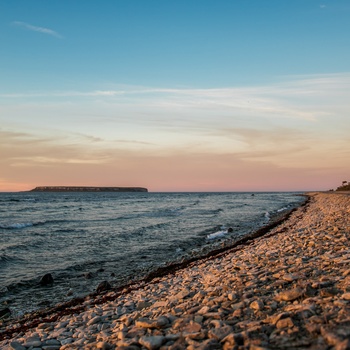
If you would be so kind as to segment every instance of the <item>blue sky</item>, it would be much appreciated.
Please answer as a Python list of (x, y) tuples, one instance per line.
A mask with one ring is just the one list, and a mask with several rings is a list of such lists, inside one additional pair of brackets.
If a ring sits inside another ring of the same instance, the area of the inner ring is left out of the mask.
[[(148, 185), (157, 190), (226, 190), (249, 189), (257, 190), (288, 189), (288, 181), (269, 181), (245, 176), (261, 169), (272, 169), (279, 179), (286, 179), (286, 174), (292, 174), (295, 182), (291, 189), (328, 186), (343, 179), (349, 172), (349, 153), (343, 150), (348, 147), (350, 74), (350, 2), (346, 0), (315, 0), (158, 1), (132, 0), (38, 1), (0, 0), (0, 126), (3, 154), (0, 190), (16, 189), (34, 185), (39, 166), (42, 185), (64, 180), (65, 184), (82, 181), (88, 184), (117, 185), (136, 181), (138, 185)], [(128, 172), (139, 172), (140, 156), (160, 169), (165, 160), (174, 157), (172, 174), (164, 173), (156, 174), (149, 171), (148, 177), (129, 177)], [(230, 157), (232, 175), (238, 166), (247, 170), (241, 174), (216, 178), (207, 168), (214, 166), (223, 172), (228, 167), (226, 157)], [(190, 174), (208, 172), (200, 185)], [(27, 179), (18, 175), (18, 169), (31, 169)], [(200, 165), (181, 176), (187, 163)], [(107, 170), (119, 176), (115, 180), (105, 175)], [(72, 176), (55, 179), (53, 174), (62, 173)], [(87, 173), (86, 163), (92, 176), (81, 177), (81, 172)], [(225, 159), (219, 164), (214, 161), (221, 157)], [(272, 176), (267, 170), (265, 177)], [(316, 175), (321, 179), (313, 182)]]
[[(279, 0), (197, 1), (117, 1), (33, 1), (2, 0), (0, 4), (1, 38), (2, 48), (1, 60), (3, 89), (16, 92), (20, 89), (71, 89), (119, 84), (171, 87), (221, 87), (242, 84), (257, 84), (289, 75), (333, 73), (346, 71), (350, 57), (349, 21), (350, 1)], [(40, 28), (50, 30), (41, 33)]]

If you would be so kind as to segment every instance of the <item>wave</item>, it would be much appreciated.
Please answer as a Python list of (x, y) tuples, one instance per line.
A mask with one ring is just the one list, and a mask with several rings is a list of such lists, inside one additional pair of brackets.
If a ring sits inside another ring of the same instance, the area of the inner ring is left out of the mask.
[(1, 199), (0, 201), (3, 202), (37, 202), (37, 199), (35, 198), (8, 198), (10, 199), (6, 198), (5, 199)]
[(209, 240), (212, 240), (224, 237), (228, 232), (229, 231), (217, 231), (217, 232), (209, 234), (206, 238)]
[(29, 227), (38, 226), (55, 223), (59, 223), (68, 222), (65, 220), (43, 220), (45, 221), (30, 222), (16, 223), (4, 224), (0, 224), (0, 229), (10, 230), (14, 230), (23, 229)]
[(15, 256), (11, 256), (7, 254), (1, 253), (0, 254), (0, 266), (9, 264), (10, 263), (17, 261), (21, 261), (24, 260), (19, 257)]
[(22, 229), (28, 227), (34, 226), (34, 223), (28, 222), (26, 223), (15, 223), (7, 225), (0, 225), (0, 229), (9, 229), (7, 230), (16, 229)]

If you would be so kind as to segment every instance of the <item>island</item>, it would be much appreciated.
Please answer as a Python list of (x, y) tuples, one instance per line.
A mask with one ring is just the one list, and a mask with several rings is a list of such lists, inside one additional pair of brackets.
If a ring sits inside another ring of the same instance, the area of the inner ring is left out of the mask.
[(148, 188), (138, 187), (101, 187), (81, 186), (41, 186), (37, 187), (33, 188), (35, 189), (30, 190), (30, 192), (148, 192)]

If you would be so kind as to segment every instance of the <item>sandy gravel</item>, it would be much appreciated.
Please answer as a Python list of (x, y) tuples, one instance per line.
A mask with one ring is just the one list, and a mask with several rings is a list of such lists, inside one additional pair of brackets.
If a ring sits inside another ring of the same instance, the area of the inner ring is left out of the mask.
[[(144, 284), (137, 289), (120, 295), (113, 292), (108, 293), (109, 301), (96, 306), (91, 298), (84, 301), (84, 305), (73, 314), (62, 316), (53, 322), (41, 321), (29, 330), (16, 332), (0, 342), (0, 349), (38, 350), (73, 349), (288, 349), (350, 349), (350, 196), (344, 194), (312, 193), (308, 204), (292, 213), (291, 217), (262, 237), (256, 239), (248, 246), (237, 247), (214, 259), (206, 259), (194, 262), (186, 268)], [(14, 324), (6, 329), (16, 328)], [(6, 337), (6, 333), (2, 333), (2, 338)]]

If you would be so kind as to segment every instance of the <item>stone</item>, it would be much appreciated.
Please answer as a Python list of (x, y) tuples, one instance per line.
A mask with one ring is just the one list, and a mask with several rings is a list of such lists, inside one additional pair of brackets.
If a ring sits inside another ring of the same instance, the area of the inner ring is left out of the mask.
[(8, 345), (10, 345), (10, 349), (17, 350), (26, 350), (26, 348), (18, 342), (17, 341), (13, 341)]
[(228, 349), (227, 345), (228, 346), (239, 346), (244, 345), (244, 337), (242, 333), (232, 333), (228, 335), (221, 341), (226, 345), (226, 348)]
[(86, 272), (84, 275), (85, 279), (92, 279), (93, 277), (93, 273), (91, 272)]
[(31, 340), (33, 341), (28, 341), (24, 343), (23, 342), (23, 346), (27, 347), (25, 348), (33, 347), (33, 348), (37, 347), (41, 347), (42, 343), (40, 340)]
[(112, 347), (109, 343), (102, 341), (100, 343), (99, 341), (96, 345), (97, 350), (98, 349), (107, 350), (111, 349)]
[(297, 287), (292, 289), (284, 291), (278, 294), (275, 298), (278, 301), (292, 301), (297, 299), (303, 295), (303, 291), (301, 288)]
[(102, 281), (98, 286), (96, 290), (97, 293), (99, 293), (113, 289), (112, 288), (112, 287), (108, 281)]
[(94, 317), (87, 322), (87, 326), (90, 326), (95, 324), (101, 321), (101, 317), (100, 316), (96, 316)]
[(211, 329), (208, 332), (208, 336), (209, 338), (213, 338), (220, 342), (220, 341), (226, 337), (230, 334), (231, 334), (233, 330), (231, 326), (223, 326), (223, 327)]
[(251, 309), (258, 311), (262, 310), (264, 307), (264, 303), (260, 300), (256, 300), (254, 301), (249, 305)]
[(155, 328), (157, 327), (157, 323), (156, 321), (144, 318), (140, 318), (135, 321), (135, 323), (136, 327), (149, 328)]
[(40, 283), (41, 286), (48, 286), (53, 284), (54, 282), (54, 280), (51, 274), (52, 273), (48, 273), (46, 274), (41, 278), (39, 283)]
[(136, 306), (137, 311), (138, 310), (141, 310), (148, 307), (152, 305), (152, 303), (144, 301), (139, 301)]
[(168, 318), (164, 316), (160, 316), (156, 321), (156, 324), (157, 328), (164, 328), (168, 326), (169, 324), (169, 320)]
[(143, 346), (147, 348), (149, 350), (154, 350), (159, 349), (164, 342), (165, 341), (165, 337), (163, 336), (144, 336), (139, 339), (139, 343)]
[(284, 318), (277, 321), (276, 326), (276, 328), (280, 329), (283, 328), (290, 328), (294, 326), (293, 320), (289, 317), (288, 318)]
[(11, 315), (11, 310), (7, 307), (0, 310), (0, 319), (3, 318), (7, 317)]
[(348, 292), (346, 293), (344, 293), (341, 297), (341, 299), (348, 300), (350, 300), (350, 293)]

